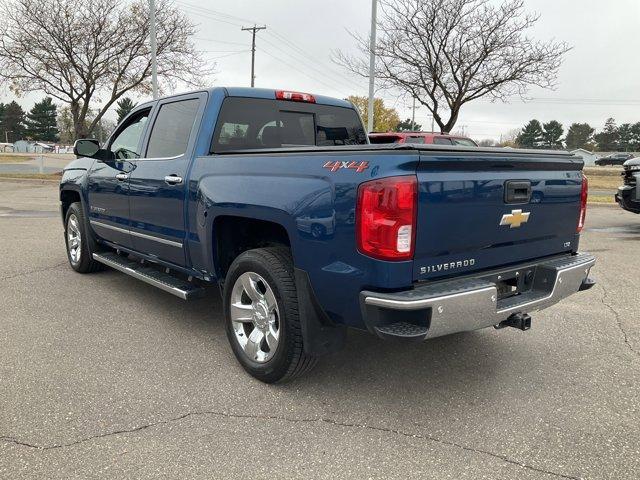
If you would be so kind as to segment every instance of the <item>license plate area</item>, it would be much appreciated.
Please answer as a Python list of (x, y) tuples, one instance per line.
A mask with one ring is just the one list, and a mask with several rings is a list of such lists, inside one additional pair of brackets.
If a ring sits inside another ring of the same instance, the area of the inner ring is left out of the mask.
[(535, 268), (525, 268), (504, 272), (487, 277), (482, 277), (496, 284), (498, 300), (514, 297), (521, 294), (526, 293), (531, 291), (535, 277)]

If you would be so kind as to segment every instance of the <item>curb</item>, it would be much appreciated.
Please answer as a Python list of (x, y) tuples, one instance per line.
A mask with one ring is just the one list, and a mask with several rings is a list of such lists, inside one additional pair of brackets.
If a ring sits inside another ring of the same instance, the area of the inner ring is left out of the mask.
[(61, 180), (51, 179), (42, 179), (32, 178), (10, 177), (0, 177), (0, 182), (24, 183), (48, 184), (59, 184)]

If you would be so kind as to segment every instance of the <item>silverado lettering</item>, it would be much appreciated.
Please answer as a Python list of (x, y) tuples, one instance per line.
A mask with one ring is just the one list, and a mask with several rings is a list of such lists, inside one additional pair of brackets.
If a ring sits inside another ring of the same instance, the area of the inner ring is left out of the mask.
[(442, 264), (432, 265), (428, 266), (424, 266), (420, 268), (420, 273), (425, 274), (434, 272), (438, 272), (444, 270), (456, 269), (469, 267), (475, 265), (475, 259), (466, 259), (453, 262)]

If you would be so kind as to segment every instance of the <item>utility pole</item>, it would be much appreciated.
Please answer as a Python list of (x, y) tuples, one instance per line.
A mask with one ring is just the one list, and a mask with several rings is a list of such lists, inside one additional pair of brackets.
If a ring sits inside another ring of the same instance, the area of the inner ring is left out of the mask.
[(252, 46), (251, 53), (252, 51), (251, 64), (251, 87), (255, 87), (255, 62), (256, 40), (256, 35), (257, 31), (264, 30), (268, 27), (265, 26), (259, 27), (255, 25), (252, 27), (242, 27), (241, 30), (244, 31), (252, 31)]
[(376, 31), (377, 23), (377, 0), (372, 0), (371, 28), (370, 41), (370, 54), (369, 77), (369, 87), (368, 110), (368, 114), (367, 127), (369, 132), (373, 132), (374, 120), (374, 98), (375, 64)]
[(416, 97), (414, 95), (413, 99), (412, 112), (411, 131), (415, 131), (415, 121), (416, 103)]
[(150, 14), (150, 44), (151, 52), (152, 74), (152, 79), (153, 99), (156, 100), (158, 99), (158, 92), (157, 69), (157, 50), (156, 27), (156, 13), (155, 0), (149, 0)]

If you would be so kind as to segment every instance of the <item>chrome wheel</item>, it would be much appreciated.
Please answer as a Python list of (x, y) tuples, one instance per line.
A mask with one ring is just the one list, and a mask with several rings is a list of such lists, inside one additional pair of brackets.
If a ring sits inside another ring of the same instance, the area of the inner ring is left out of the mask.
[(231, 321), (236, 340), (249, 359), (259, 363), (264, 363), (271, 359), (277, 350), (280, 334), (280, 317), (277, 303), (272, 289), (263, 277), (253, 272), (245, 272), (236, 279), (231, 293), (230, 310)]
[(71, 214), (68, 219), (67, 226), (67, 247), (72, 264), (79, 264), (81, 257), (81, 251), (82, 241), (78, 218), (75, 214)]

